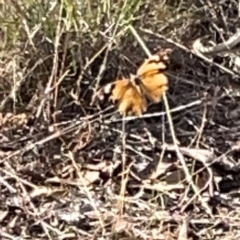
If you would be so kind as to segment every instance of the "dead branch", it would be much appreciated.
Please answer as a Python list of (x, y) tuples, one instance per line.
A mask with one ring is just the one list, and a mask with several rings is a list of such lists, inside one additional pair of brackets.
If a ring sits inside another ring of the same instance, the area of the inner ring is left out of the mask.
[(225, 42), (218, 44), (212, 47), (208, 47), (204, 46), (203, 45), (201, 42), (201, 38), (198, 38), (198, 39), (194, 41), (193, 46), (194, 51), (197, 52), (204, 54), (214, 55), (220, 53), (227, 52), (231, 51), (234, 47), (240, 43), (240, 31), (239, 31), (236, 33)]

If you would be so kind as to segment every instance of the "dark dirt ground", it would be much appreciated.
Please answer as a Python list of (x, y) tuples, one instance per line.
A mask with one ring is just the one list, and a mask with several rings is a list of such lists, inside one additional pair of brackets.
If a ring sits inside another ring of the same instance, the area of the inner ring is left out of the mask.
[[(20, 236), (24, 239), (189, 239), (240, 239), (239, 214), (240, 210), (239, 191), (240, 184), (239, 165), (239, 115), (239, 99), (240, 73), (230, 74), (213, 64), (217, 63), (231, 70), (229, 57), (215, 57), (212, 64), (191, 52), (191, 44), (196, 37), (209, 35), (219, 42), (222, 41), (215, 27), (226, 30), (220, 18), (214, 19), (209, 11), (207, 17), (200, 21), (187, 21), (174, 29), (166, 27), (161, 31), (161, 35), (147, 33), (143, 29), (150, 29), (147, 20), (142, 28), (138, 28), (139, 20), (135, 24), (138, 33), (152, 52), (161, 47), (173, 49), (169, 72), (170, 88), (167, 94), (169, 103), (171, 109), (182, 107), (171, 114), (179, 147), (187, 166), (193, 177), (195, 185), (199, 187), (202, 198), (196, 196), (192, 188), (186, 180), (183, 169), (175, 152), (167, 116), (154, 116), (154, 113), (165, 113), (164, 103), (151, 105), (146, 113), (149, 117), (126, 121), (126, 141), (123, 146), (121, 117), (109, 102), (90, 104), (93, 93), (93, 89), (105, 56), (106, 51), (99, 55), (85, 71), (86, 56), (93, 56), (104, 45), (100, 41), (94, 49), (88, 42), (72, 46), (71, 42), (76, 41), (76, 33), (70, 32), (62, 35), (56, 78), (60, 77), (69, 69), (67, 76), (50, 94), (43, 94), (53, 68), (53, 54), (54, 46), (45, 40), (44, 33), (40, 33), (33, 41), (37, 50), (33, 55), (28, 44), (22, 45), (16, 50), (17, 74), (24, 73), (24, 79), (16, 91), (20, 104), (15, 106), (13, 100), (6, 93), (10, 94), (11, 88), (9, 80), (13, 76), (7, 72), (12, 63), (12, 57), (7, 55), (0, 60), (5, 69), (0, 76), (1, 123), (0, 134), (0, 234), (3, 239), (19, 239), (13, 237)], [(145, 56), (144, 52), (132, 36), (121, 39), (119, 45), (111, 49), (107, 56), (106, 68), (101, 77), (101, 85), (135, 71)], [(226, 36), (233, 35), (240, 23), (235, 20), (236, 12), (228, 9), (224, 12), (228, 26)], [(121, 185), (126, 187), (122, 215), (119, 201)], [(123, 152), (126, 151), (126, 171), (122, 174)], [(159, 32), (151, 26), (151, 32)], [(204, 201), (210, 209), (209, 214)], [(72, 67), (74, 61), (77, 68)], [(41, 103), (46, 100), (42, 108)]]

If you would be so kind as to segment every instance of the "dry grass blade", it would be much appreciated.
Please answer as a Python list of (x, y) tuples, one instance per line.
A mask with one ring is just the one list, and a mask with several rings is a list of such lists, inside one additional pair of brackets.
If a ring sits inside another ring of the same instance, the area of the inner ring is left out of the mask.
[(178, 236), (178, 240), (187, 240), (188, 238), (188, 227), (190, 219), (190, 216), (185, 216), (183, 220), (182, 221), (182, 226), (180, 226), (180, 228)]
[[(129, 121), (136, 120), (138, 118), (144, 118), (142, 119), (148, 118), (164, 116), (166, 115), (166, 112), (158, 112), (154, 113), (150, 113), (144, 114), (141, 116), (132, 116), (124, 117), (120, 119), (108, 120), (105, 121), (106, 124), (120, 122), (124, 119), (124, 121)], [(171, 113), (179, 112), (185, 109), (187, 109), (201, 104), (202, 102), (202, 100), (199, 100), (192, 102), (188, 104), (180, 106), (170, 110)]]

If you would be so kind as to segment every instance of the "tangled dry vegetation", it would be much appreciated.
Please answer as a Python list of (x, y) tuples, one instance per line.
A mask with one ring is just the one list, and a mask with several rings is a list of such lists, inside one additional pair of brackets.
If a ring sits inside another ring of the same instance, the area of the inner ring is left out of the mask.
[[(220, 43), (232, 36), (240, 27), (240, 8), (237, 0), (224, 0), (164, 1), (85, 1), (23, 1), (8, 0), (0, 2), (0, 106), (1, 112), (0, 127), (0, 239), (156, 239), (181, 240), (212, 239), (231, 240), (240, 238), (239, 163), (239, 138), (240, 126), (239, 95), (240, 77), (236, 69), (237, 50), (217, 56), (204, 56), (192, 52), (192, 43), (199, 37), (206, 37), (216, 43)], [(167, 94), (174, 130), (178, 143), (176, 148), (163, 102), (152, 105), (143, 117), (126, 119), (124, 129), (121, 117), (109, 102), (100, 103), (92, 101), (92, 96), (98, 88), (120, 76), (128, 76), (130, 72), (134, 72), (146, 55), (130, 30), (130, 25), (135, 29), (148, 48), (153, 52), (160, 47), (169, 47), (173, 49), (169, 73), (170, 89)]]

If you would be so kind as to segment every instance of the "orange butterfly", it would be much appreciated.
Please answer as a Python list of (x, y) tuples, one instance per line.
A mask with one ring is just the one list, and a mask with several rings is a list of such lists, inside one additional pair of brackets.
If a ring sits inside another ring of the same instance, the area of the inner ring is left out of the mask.
[(150, 100), (153, 104), (161, 101), (163, 93), (168, 90), (168, 78), (164, 73), (167, 69), (169, 61), (169, 57), (168, 55), (171, 51), (170, 49), (166, 49), (160, 51), (157, 53), (146, 59), (138, 69), (136, 75), (131, 74), (129, 80), (128, 78), (124, 78), (108, 84), (97, 92), (98, 97), (102, 100), (103, 94), (111, 94), (110, 100), (117, 102), (118, 107), (118, 111), (124, 115), (124, 116), (135, 113), (138, 116), (143, 115), (141, 114), (147, 110), (148, 103), (147, 100)]

